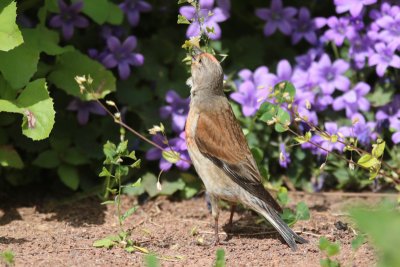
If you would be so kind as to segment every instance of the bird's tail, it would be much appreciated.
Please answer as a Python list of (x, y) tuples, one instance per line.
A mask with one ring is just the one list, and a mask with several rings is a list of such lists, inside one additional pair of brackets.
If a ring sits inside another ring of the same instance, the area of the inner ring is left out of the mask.
[(264, 202), (264, 201), (257, 199), (257, 205), (261, 209), (255, 209), (264, 216), (281, 235), (290, 247), (295, 251), (297, 248), (296, 241), (299, 243), (308, 243), (308, 241), (296, 234), (279, 216), (274, 209)]

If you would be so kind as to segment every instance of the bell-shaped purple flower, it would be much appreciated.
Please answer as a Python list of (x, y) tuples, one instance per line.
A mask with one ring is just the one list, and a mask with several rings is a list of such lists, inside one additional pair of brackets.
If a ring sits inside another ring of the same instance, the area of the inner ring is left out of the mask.
[(389, 66), (396, 68), (400, 68), (400, 57), (394, 53), (397, 47), (396, 45), (387, 45), (384, 43), (377, 43), (375, 46), (375, 54), (371, 55), (368, 61), (368, 65), (372, 66), (376, 65), (376, 72), (379, 77), (383, 77), (386, 70)]
[(373, 4), (377, 2), (377, 0), (335, 0), (334, 3), (336, 6), (336, 12), (340, 14), (341, 13), (345, 13), (343, 12), (349, 11), (352, 16), (354, 17), (360, 14), (364, 6)]
[(279, 157), (279, 163), (281, 167), (286, 168), (287, 168), (288, 164), (291, 162), (290, 155), (291, 154), (287, 153), (285, 144), (284, 143), (280, 143), (279, 145), (280, 155), (283, 155)]
[(135, 36), (129, 36), (122, 44), (116, 37), (112, 36), (107, 39), (107, 46), (110, 53), (103, 58), (102, 63), (105, 67), (109, 69), (118, 66), (119, 75), (123, 80), (127, 79), (130, 75), (130, 65), (135, 66), (141, 66), (144, 62), (144, 58), (142, 54), (132, 52), (136, 47), (137, 41)]
[(315, 45), (317, 42), (317, 36), (315, 32), (317, 27), (316, 26), (316, 20), (311, 18), (311, 16), (309, 10), (305, 7), (301, 7), (298, 14), (298, 19), (293, 20), (292, 25), (293, 29), (292, 38), (292, 44), (296, 44), (303, 38), (304, 38), (311, 44)]
[(152, 10), (152, 6), (148, 3), (144, 1), (140, 0), (125, 0), (124, 2), (119, 5), (120, 9), (127, 15), (128, 19), (129, 22), (131, 26), (135, 27), (138, 25), (140, 18), (140, 13), (144, 13), (149, 12)]
[(366, 83), (359, 81), (353, 89), (348, 91), (343, 95), (336, 98), (333, 103), (333, 109), (336, 111), (344, 109), (346, 110), (346, 116), (349, 118), (360, 110), (364, 111), (368, 111), (370, 107), (370, 102), (364, 97), (370, 90), (370, 86)]
[(107, 114), (106, 112), (100, 104), (95, 101), (83, 101), (76, 97), (73, 101), (71, 101), (67, 107), (67, 110), (77, 111), (77, 118), (80, 125), (84, 125), (88, 123), (90, 113), (98, 115), (103, 115), (103, 116)]
[(52, 17), (49, 23), (51, 27), (56, 28), (61, 27), (63, 35), (66, 40), (69, 40), (72, 36), (74, 32), (74, 27), (83, 28), (87, 27), (89, 25), (89, 21), (84, 17), (79, 14), (83, 7), (84, 3), (80, 1), (72, 3), (69, 7), (63, 0), (58, 0), (58, 6), (61, 13)]
[(175, 132), (179, 133), (184, 129), (189, 110), (190, 98), (181, 98), (174, 90), (169, 90), (166, 94), (166, 101), (169, 105), (164, 106), (160, 108), (159, 112), (161, 117), (165, 119), (172, 116), (172, 128)]
[[(187, 150), (185, 139), (185, 132), (181, 132), (179, 136), (168, 141), (169, 146), (165, 143), (166, 141), (164, 137), (159, 134), (153, 135), (152, 140), (157, 144), (164, 148), (167, 152), (172, 150), (179, 153), (182, 160), (177, 161), (175, 164), (180, 170), (186, 170), (190, 168), (190, 157)], [(158, 148), (153, 147), (146, 154), (146, 160), (160, 160), (159, 165), (160, 170), (167, 171), (171, 168), (173, 164), (165, 159), (162, 155), (162, 151)]]
[(264, 27), (264, 36), (270, 36), (276, 31), (277, 27), (283, 34), (288, 35), (291, 33), (292, 29), (291, 22), (292, 18), (298, 11), (293, 7), (287, 7), (283, 8), (281, 0), (272, 0), (271, 4), (269, 9), (265, 8), (260, 8), (255, 11), (256, 16), (262, 19), (267, 21)]
[(315, 62), (310, 69), (311, 79), (312, 77), (313, 81), (321, 87), (323, 94), (328, 95), (332, 94), (336, 88), (342, 91), (347, 91), (350, 86), (350, 80), (343, 75), (349, 67), (349, 63), (342, 59), (338, 59), (332, 63), (330, 58), (327, 54), (323, 54), (318, 63)]

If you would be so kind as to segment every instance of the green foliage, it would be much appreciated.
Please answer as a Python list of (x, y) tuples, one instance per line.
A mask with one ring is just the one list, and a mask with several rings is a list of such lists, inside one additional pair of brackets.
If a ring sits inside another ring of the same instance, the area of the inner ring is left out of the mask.
[(48, 92), (45, 80), (43, 79), (39, 79), (29, 83), (16, 100), (6, 100), (0, 99), (0, 112), (2, 111), (23, 114), (22, 133), (34, 140), (40, 140), (48, 137), (55, 122), (55, 112), (53, 106), (53, 101)]
[[(298, 220), (308, 220), (310, 219), (310, 215), (308, 206), (303, 202), (299, 202), (296, 207), (296, 216), (291, 210), (287, 209), (283, 209), (283, 213), (279, 216), (290, 226), (294, 225)], [(283, 191), (282, 193), (278, 194), (278, 199), (282, 204), (282, 202), (279, 198), (284, 199), (282, 200), (287, 202), (288, 204), (289, 200), (286, 192)]]
[(88, 100), (92, 99), (91, 94), (81, 94), (80, 89), (75, 80), (76, 76), (90, 75), (93, 79), (93, 86), (96, 98), (102, 98), (111, 92), (116, 91), (116, 80), (111, 71), (106, 70), (104, 66), (98, 62), (91, 59), (87, 56), (78, 51), (71, 51), (58, 56), (56, 66), (55, 64), (54, 69), (49, 76), (49, 80), (59, 88), (63, 89), (66, 93), (80, 98), (83, 100)]
[(2, 9), (0, 9), (0, 51), (8, 51), (18, 46), (23, 43), (23, 38), (19, 29), (15, 22), (16, 18), (16, 2), (12, 1), (3, 0), (4, 4), (8, 6), (2, 6)]
[(15, 256), (13, 252), (9, 249), (5, 252), (3, 252), (0, 254), (1, 256), (3, 264), (4, 262), (7, 266), (11, 265), (14, 265), (15, 264), (15, 260), (14, 258)]
[(4, 146), (0, 146), (0, 166), (5, 167), (10, 167), (20, 169), (24, 167), (24, 164), (19, 155), (17, 151), (12, 147)]
[[(400, 212), (394, 208), (392, 204), (384, 203), (379, 208), (363, 207), (355, 207), (350, 210), (350, 214), (359, 229), (364, 232), (368, 236), (379, 252), (379, 261), (378, 265), (383, 267), (396, 266), (400, 263), (400, 255), (397, 250), (400, 246)], [(357, 247), (362, 241), (358, 240), (351, 243), (353, 247)]]
[(148, 254), (150, 255), (146, 255), (145, 259), (144, 257), (145, 265), (145, 266), (150, 267), (158, 267), (160, 266), (158, 258), (153, 254)]
[(217, 256), (215, 264), (212, 266), (217, 267), (225, 267), (226, 265), (225, 254), (225, 250), (221, 249), (218, 249), (216, 252), (216, 258)]

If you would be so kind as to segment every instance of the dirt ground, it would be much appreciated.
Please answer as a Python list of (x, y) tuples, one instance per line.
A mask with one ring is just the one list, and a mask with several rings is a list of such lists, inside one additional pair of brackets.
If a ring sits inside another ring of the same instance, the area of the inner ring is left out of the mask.
[[(228, 240), (232, 244), (206, 247), (198, 245), (197, 241), (200, 236), (207, 242), (213, 239), (212, 217), (208, 212), (204, 194), (195, 199), (178, 201), (163, 196), (149, 201), (143, 205), (132, 215), (124, 221), (124, 229), (132, 231), (132, 239), (137, 241), (138, 245), (156, 254), (160, 259), (161, 266), (212, 266), (216, 258), (216, 250), (220, 248), (226, 249), (226, 266), (319, 266), (319, 260), (325, 257), (317, 248), (319, 237), (324, 236), (334, 242), (341, 240), (341, 255), (333, 257), (342, 263), (348, 265), (353, 253), (350, 243), (354, 236), (354, 230), (350, 227), (344, 230), (337, 227), (334, 223), (348, 221), (345, 210), (347, 206), (359, 202), (376, 202), (379, 198), (367, 199), (349, 197), (318, 195), (290, 195), (291, 199), (289, 207), (293, 209), (300, 200), (306, 202), (310, 209), (311, 217), (310, 221), (300, 221), (294, 225), (294, 230), (311, 243), (298, 245), (298, 249), (295, 253), (284, 243), (283, 239), (264, 223), (255, 224), (259, 217), (248, 210), (241, 208), (235, 214), (232, 234), (227, 235), (225, 231), (229, 217), (229, 208), (222, 208), (220, 222), (222, 240)], [(130, 253), (119, 247), (109, 249), (92, 247), (93, 242), (118, 233), (118, 224), (116, 210), (113, 205), (102, 206), (97, 198), (88, 198), (62, 206), (50, 207), (55, 199), (42, 193), (33, 194), (28, 196), (22, 192), (14, 192), (12, 196), (0, 195), (0, 253), (10, 249), (15, 253), (16, 266), (143, 266), (144, 254), (138, 251)], [(368, 244), (363, 244), (356, 254), (352, 266), (371, 266), (376, 264), (376, 254)], [(122, 210), (125, 211), (138, 203), (135, 197), (123, 196)], [(196, 235), (190, 237), (190, 232), (197, 225)], [(148, 229), (150, 234), (141, 229)], [(185, 257), (179, 260), (176, 256)]]

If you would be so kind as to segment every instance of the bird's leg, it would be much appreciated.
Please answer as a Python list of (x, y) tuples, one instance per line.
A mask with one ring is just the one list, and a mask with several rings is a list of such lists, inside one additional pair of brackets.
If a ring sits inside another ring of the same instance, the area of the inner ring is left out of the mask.
[(231, 232), (233, 227), (233, 216), (236, 209), (237, 204), (232, 202), (231, 203), (231, 210), (230, 217), (227, 229), (227, 232)]

